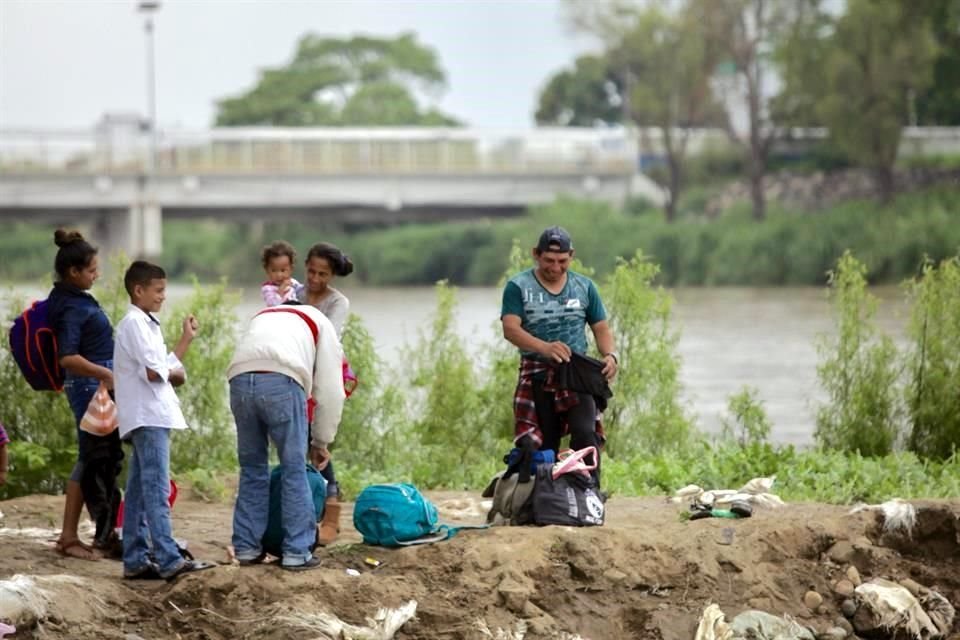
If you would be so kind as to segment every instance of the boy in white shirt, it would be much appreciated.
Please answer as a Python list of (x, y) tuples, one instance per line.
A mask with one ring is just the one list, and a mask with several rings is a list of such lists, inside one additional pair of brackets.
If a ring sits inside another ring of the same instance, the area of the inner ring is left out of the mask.
[(183, 558), (172, 533), (169, 503), (169, 454), (170, 430), (187, 428), (174, 388), (185, 382), (186, 376), (181, 360), (199, 328), (192, 314), (184, 318), (182, 334), (173, 352), (167, 353), (159, 322), (153, 314), (159, 312), (165, 299), (166, 277), (162, 267), (143, 261), (134, 261), (126, 272), (124, 282), (132, 304), (117, 327), (114, 356), (114, 381), (120, 438), (132, 442), (133, 450), (128, 469), (123, 528), (123, 551), (124, 579), (171, 579), (183, 573), (211, 568), (213, 564)]

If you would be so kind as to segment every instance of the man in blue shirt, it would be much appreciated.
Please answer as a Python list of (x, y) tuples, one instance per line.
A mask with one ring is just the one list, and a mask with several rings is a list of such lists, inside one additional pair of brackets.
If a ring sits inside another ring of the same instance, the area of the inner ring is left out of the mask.
[(613, 379), (618, 369), (618, 357), (614, 348), (614, 339), (599, 292), (592, 280), (569, 269), (574, 252), (572, 240), (566, 230), (555, 226), (544, 230), (532, 252), (536, 267), (522, 272), (510, 279), (504, 288), (501, 315), (504, 337), (519, 349), (521, 354), (520, 374), (514, 401), (516, 447), (529, 451), (543, 449), (558, 451), (561, 437), (570, 434), (570, 447), (576, 450), (601, 444), (602, 434), (595, 398), (591, 394), (556, 388), (553, 377), (556, 365), (570, 361), (572, 353), (587, 354), (585, 329), (589, 325), (603, 359), (602, 373), (608, 381)]

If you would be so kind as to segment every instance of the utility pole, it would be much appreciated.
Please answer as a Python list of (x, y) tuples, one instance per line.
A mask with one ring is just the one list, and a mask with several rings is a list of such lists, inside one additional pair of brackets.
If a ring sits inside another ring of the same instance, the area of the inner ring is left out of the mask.
[(140, 210), (139, 220), (135, 221), (133, 232), (139, 252), (148, 255), (159, 254), (162, 248), (162, 221), (160, 208), (156, 195), (156, 175), (158, 168), (158, 130), (156, 100), (155, 37), (154, 14), (160, 7), (160, 0), (139, 0), (137, 9), (144, 17), (144, 26), (146, 50), (147, 114), (146, 130), (148, 137), (148, 146), (143, 177), (139, 188), (140, 198), (139, 206)]
[(154, 47), (154, 26), (153, 15), (160, 7), (160, 0), (139, 0), (138, 9), (145, 18), (144, 26), (146, 47), (147, 114), (148, 120), (146, 124), (149, 135), (149, 149), (147, 161), (148, 174), (152, 174), (156, 167), (157, 137), (156, 88), (155, 56)]

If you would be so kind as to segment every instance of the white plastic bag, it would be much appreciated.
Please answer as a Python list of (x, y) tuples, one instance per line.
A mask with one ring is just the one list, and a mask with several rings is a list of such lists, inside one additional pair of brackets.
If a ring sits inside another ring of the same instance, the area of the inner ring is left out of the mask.
[(105, 386), (102, 382), (90, 402), (85, 413), (80, 422), (80, 429), (93, 435), (102, 436), (108, 435), (118, 428), (118, 423), (116, 406)]

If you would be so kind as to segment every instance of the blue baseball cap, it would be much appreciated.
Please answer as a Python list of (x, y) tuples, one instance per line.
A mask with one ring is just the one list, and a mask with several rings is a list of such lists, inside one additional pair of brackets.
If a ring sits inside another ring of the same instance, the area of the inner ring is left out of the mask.
[(540, 236), (536, 248), (539, 253), (550, 251), (559, 252), (569, 252), (573, 251), (573, 247), (572, 240), (568, 232), (560, 226), (553, 226), (544, 230)]

